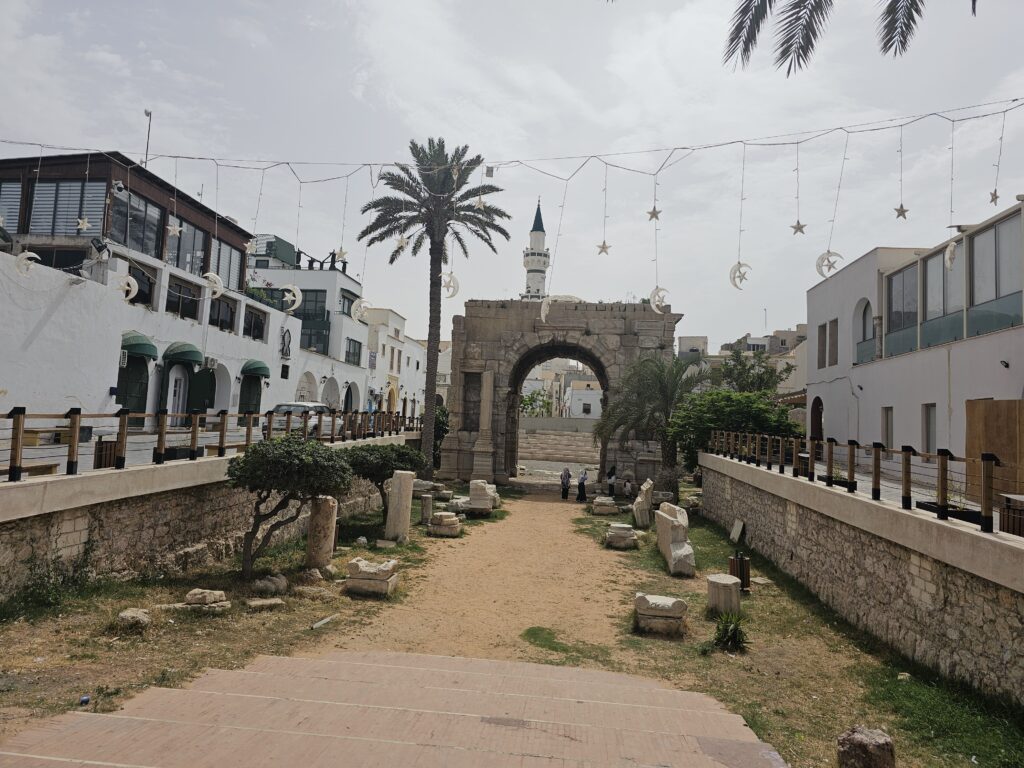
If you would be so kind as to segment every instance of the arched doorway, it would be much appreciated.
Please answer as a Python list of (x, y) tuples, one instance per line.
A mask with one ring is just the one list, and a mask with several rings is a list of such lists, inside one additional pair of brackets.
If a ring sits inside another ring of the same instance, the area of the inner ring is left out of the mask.
[(295, 392), (295, 401), (300, 402), (314, 402), (318, 401), (318, 385), (315, 377), (311, 372), (307, 371), (300, 376)]
[(212, 407), (218, 413), (223, 410), (231, 412), (231, 399), (233, 378), (226, 367), (222, 364), (218, 363), (217, 367), (213, 370), (215, 381), (215, 390)]
[[(143, 413), (147, 412), (149, 387), (149, 361), (157, 359), (157, 350), (151, 339), (138, 331), (131, 330), (122, 333), (121, 353), (124, 365), (118, 368), (116, 403), (132, 412)], [(130, 427), (144, 427), (145, 418), (129, 419)]]
[(402, 401), (401, 415), (403, 418), (407, 416), (408, 406), (408, 398), (403, 396)]
[(189, 412), (198, 411), (204, 414), (214, 408), (217, 394), (217, 377), (214, 369), (204, 368), (193, 374), (189, 382), (187, 399)]
[(824, 440), (823, 433), (823, 400), (819, 397), (815, 397), (812, 402), (810, 422), (810, 439), (820, 441)]
[(397, 409), (397, 393), (394, 387), (389, 387), (387, 394), (387, 407), (386, 411), (389, 413), (394, 413)]
[(322, 402), (330, 408), (335, 409), (339, 408), (341, 401), (341, 396), (339, 384), (334, 377), (329, 377), (324, 385), (322, 393)]
[[(252, 413), (259, 414), (261, 410), (261, 400), (264, 380), (270, 377), (269, 365), (260, 360), (250, 359), (243, 365), (241, 370), (242, 380), (240, 385), (238, 409), (240, 413)], [(244, 426), (244, 419), (240, 418), (239, 423)]]
[(343, 412), (352, 412), (360, 401), (357, 388), (354, 384), (350, 384), (346, 387), (343, 404)]

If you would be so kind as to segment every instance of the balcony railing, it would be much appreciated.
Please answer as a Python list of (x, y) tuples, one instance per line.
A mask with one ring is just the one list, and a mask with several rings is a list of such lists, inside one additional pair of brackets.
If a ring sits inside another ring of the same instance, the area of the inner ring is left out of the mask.
[(855, 364), (862, 364), (870, 362), (875, 359), (876, 345), (876, 341), (874, 337), (857, 343), (856, 348), (856, 360)]

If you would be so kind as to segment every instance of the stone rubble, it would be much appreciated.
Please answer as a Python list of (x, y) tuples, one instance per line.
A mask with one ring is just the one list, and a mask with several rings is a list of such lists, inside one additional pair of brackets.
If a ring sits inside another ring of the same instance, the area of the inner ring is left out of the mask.
[(652, 524), (652, 505), (653, 481), (649, 478), (638, 488), (636, 499), (634, 500), (632, 509), (636, 528), (645, 530), (650, 528)]
[(254, 581), (251, 586), (254, 593), (263, 597), (270, 597), (287, 593), (289, 586), (287, 578), (280, 574), (274, 574)]
[(471, 480), (469, 486), (470, 494), (468, 502), (463, 509), (448, 509), (453, 512), (464, 511), (472, 517), (489, 517), (493, 510), (500, 507), (501, 501), (495, 486), (487, 483), (483, 480)]
[(115, 625), (118, 631), (128, 634), (140, 634), (146, 630), (150, 625), (152, 621), (149, 610), (138, 608), (130, 608), (121, 611), (118, 615)]
[(707, 607), (712, 614), (721, 614), (726, 613), (737, 614), (741, 612), (740, 591), (740, 579), (727, 574), (712, 574), (707, 577), (708, 596)]
[(244, 601), (246, 607), (253, 612), (260, 612), (271, 611), (285, 607), (285, 603), (280, 597), (274, 597), (270, 598), (249, 598)]
[(839, 736), (837, 742), (837, 758), (839, 768), (896, 768), (895, 748), (891, 737), (881, 730), (869, 729), (859, 725), (851, 728)]
[(294, 580), (295, 584), (300, 585), (313, 585), (324, 580), (323, 576), (319, 570), (315, 568), (311, 568), (299, 572), (295, 575)]
[(346, 593), (351, 594), (376, 597), (385, 597), (391, 595), (397, 587), (399, 579), (398, 566), (398, 561), (393, 559), (380, 563), (372, 563), (362, 558), (357, 557), (350, 561), (347, 566), (349, 576), (346, 582)]
[(224, 591), (214, 590), (209, 590), (196, 588), (190, 591), (186, 594), (184, 602), (190, 605), (204, 605), (226, 601), (226, 597)]
[(596, 496), (592, 503), (592, 514), (600, 516), (618, 514), (618, 507), (612, 497), (604, 496)]
[(329, 589), (325, 587), (307, 586), (297, 586), (292, 589), (292, 594), (296, 597), (305, 599), (324, 600), (330, 600), (338, 596)]
[(453, 513), (444, 511), (433, 512), (427, 530), (428, 535), (443, 537), (454, 538), (460, 535), (462, 530), (462, 526), (458, 516)]
[(696, 572), (694, 549), (688, 539), (688, 517), (686, 511), (665, 501), (655, 515), (655, 520), (658, 548), (666, 562), (670, 575), (692, 577)]
[(657, 595), (650, 595), (640, 592), (636, 592), (634, 602), (637, 629), (641, 632), (648, 632), (671, 636), (680, 636), (684, 634), (686, 629), (685, 620), (688, 606), (682, 599)]
[(634, 549), (639, 546), (639, 542), (638, 533), (630, 525), (621, 523), (611, 523), (605, 537), (605, 546), (611, 548), (621, 550)]

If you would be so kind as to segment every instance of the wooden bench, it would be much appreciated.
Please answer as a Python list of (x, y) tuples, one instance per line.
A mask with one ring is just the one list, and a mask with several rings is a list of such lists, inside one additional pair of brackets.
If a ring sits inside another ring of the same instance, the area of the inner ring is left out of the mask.
[[(23, 465), (22, 470), (23, 475), (30, 476), (56, 475), (59, 465), (58, 463), (39, 463), (41, 464)], [(0, 476), (5, 477), (9, 474), (9, 466), (0, 466)]]

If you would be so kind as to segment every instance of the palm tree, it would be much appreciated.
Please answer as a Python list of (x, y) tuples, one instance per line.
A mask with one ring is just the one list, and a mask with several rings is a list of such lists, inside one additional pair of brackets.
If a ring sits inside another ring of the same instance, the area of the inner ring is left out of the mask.
[(625, 448), (631, 438), (651, 437), (660, 444), (663, 469), (674, 469), (677, 464), (677, 443), (670, 437), (668, 428), (671, 417), (682, 396), (693, 391), (697, 386), (708, 380), (707, 371), (701, 361), (684, 360), (674, 356), (670, 359), (658, 356), (641, 357), (626, 370), (619, 389), (604, 409), (594, 428), (595, 439), (603, 443), (617, 436), (621, 447)]
[[(784, 0), (777, 9), (775, 0), (739, 0), (732, 19), (724, 58), (726, 62), (738, 60), (745, 67), (748, 63), (769, 15), (777, 14), (775, 61), (777, 68), (786, 67), (787, 76), (807, 66), (832, 11), (835, 0)], [(878, 23), (879, 46), (883, 54), (903, 55), (908, 48), (924, 10), (925, 0), (883, 0)], [(971, 0), (971, 15), (976, 15), (977, 0)]]
[[(497, 253), (493, 240), (495, 233), (509, 240), (509, 234), (496, 220), (511, 218), (505, 211), (484, 201), (484, 197), (502, 190), (491, 184), (468, 186), (472, 175), (484, 161), (480, 155), (468, 158), (468, 146), (456, 147), (449, 155), (443, 139), (429, 138), (425, 146), (410, 140), (410, 151), (416, 167), (396, 163), (397, 170), (381, 172), (379, 179), (396, 194), (376, 198), (362, 207), (362, 213), (374, 211), (374, 218), (358, 236), (371, 245), (398, 238), (388, 260), (393, 264), (408, 248), (415, 257), (428, 242), (429, 262), (429, 323), (427, 347), (425, 403), (421, 443), (424, 454), (432, 455), (436, 407), (436, 380), (440, 338), (442, 266), (449, 261), (447, 239), (449, 234), (464, 256), (468, 258), (467, 234), (481, 241), (493, 252)], [(427, 477), (433, 476), (433, 464), (432, 460), (426, 469)]]

